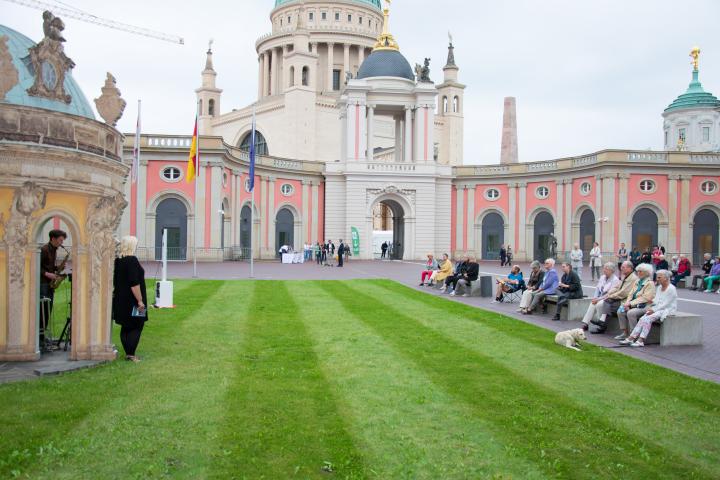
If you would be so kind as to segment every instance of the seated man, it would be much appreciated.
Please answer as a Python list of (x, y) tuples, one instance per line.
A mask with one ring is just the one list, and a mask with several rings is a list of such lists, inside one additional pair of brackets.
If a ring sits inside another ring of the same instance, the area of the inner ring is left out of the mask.
[(630, 331), (634, 329), (640, 317), (644, 315), (654, 299), (655, 295), (655, 285), (652, 279), (654, 269), (652, 265), (648, 264), (640, 264), (636, 269), (638, 279), (635, 281), (630, 289), (630, 294), (622, 305), (617, 310), (620, 328), (624, 331), (614, 338), (617, 340), (623, 340), (628, 336)]
[(599, 317), (598, 319), (591, 319), (590, 322), (599, 328), (591, 333), (601, 333), (605, 332), (607, 328), (606, 324), (606, 320), (608, 316), (616, 313), (618, 309), (626, 300), (630, 293), (630, 289), (633, 285), (637, 278), (634, 272), (634, 264), (630, 261), (621, 264), (621, 271), (622, 279), (616, 287), (611, 289), (603, 303), (597, 310)]
[(704, 262), (702, 266), (702, 274), (693, 276), (691, 284), (689, 288), (691, 290), (697, 290), (702, 289), (703, 281), (709, 275), (711, 270), (714, 263), (712, 257), (710, 253), (705, 253), (703, 257)]
[(451, 287), (448, 293), (452, 293), (457, 285), (457, 283), (462, 277), (466, 272), (468, 261), (468, 256), (463, 256), (457, 263), (455, 267), (453, 275), (449, 276), (446, 280), (441, 292), (445, 292), (447, 289), (447, 287)]
[(612, 290), (620, 284), (620, 281), (615, 274), (616, 264), (609, 262), (604, 265), (603, 270), (603, 274), (599, 280), (590, 305), (582, 321), (583, 323), (582, 327), (584, 330), (588, 330), (589, 324), (594, 318), (597, 312), (601, 311), (605, 301)]
[(500, 303), (503, 299), (504, 293), (514, 292), (521, 289), (524, 285), (523, 275), (519, 266), (515, 264), (511, 269), (510, 273), (506, 279), (496, 279), (497, 287), (496, 296), (493, 303)]
[(620, 345), (629, 345), (633, 347), (643, 347), (646, 339), (651, 329), (653, 322), (657, 321), (663, 322), (668, 315), (675, 315), (677, 308), (677, 293), (675, 288), (670, 282), (671, 273), (666, 270), (660, 270), (656, 273), (658, 285), (652, 306), (646, 310), (646, 312), (639, 320), (632, 332), (627, 338), (620, 341)]
[(542, 282), (537, 290), (532, 293), (532, 300), (529, 307), (525, 312), (525, 314), (530, 314), (539, 305), (544, 302), (545, 296), (555, 294), (559, 281), (558, 274), (554, 268), (555, 264), (555, 260), (549, 257), (544, 263), (546, 271)]
[(561, 308), (567, 305), (570, 299), (576, 299), (584, 297), (580, 278), (577, 273), (573, 270), (572, 265), (568, 262), (564, 262), (562, 265), (563, 275), (558, 285), (557, 292), (558, 298), (556, 312), (553, 318), (554, 321), (560, 321), (560, 316)]
[(458, 280), (453, 292), (449, 294), (454, 297), (459, 291), (464, 291), (463, 297), (468, 297), (471, 290), (472, 283), (478, 279), (479, 273), (479, 266), (474, 255), (469, 255), (467, 264), (466, 265), (466, 269), (462, 276)]
[(544, 278), (545, 272), (542, 270), (540, 262), (534, 260), (531, 264), (531, 272), (526, 285), (527, 287), (522, 296), (520, 303), (520, 307), (517, 311), (521, 313), (526, 313), (533, 296), (533, 292), (537, 291)]
[(686, 277), (691, 275), (691, 264), (689, 260), (685, 255), (681, 254), (680, 257), (677, 270), (674, 274), (671, 280), (672, 285), (676, 286), (682, 278)]

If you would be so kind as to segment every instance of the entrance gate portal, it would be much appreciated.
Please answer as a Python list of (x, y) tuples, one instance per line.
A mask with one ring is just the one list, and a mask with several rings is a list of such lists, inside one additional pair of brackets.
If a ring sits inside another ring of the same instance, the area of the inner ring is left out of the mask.
[(380, 228), (391, 229), (392, 235), (392, 241), (388, 243), (387, 257), (394, 260), (401, 260), (404, 258), (405, 242), (405, 213), (403, 208), (397, 201), (391, 200), (385, 200), (379, 203), (379, 210), (382, 218), (379, 219)]

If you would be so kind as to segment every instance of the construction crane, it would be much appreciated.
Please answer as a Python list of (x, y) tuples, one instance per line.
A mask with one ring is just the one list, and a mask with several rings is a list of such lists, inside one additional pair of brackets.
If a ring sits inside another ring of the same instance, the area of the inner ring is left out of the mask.
[(42, 10), (49, 10), (54, 13), (64, 17), (76, 19), (81, 21), (106, 27), (130, 33), (173, 43), (184, 45), (184, 38), (122, 23), (107, 19), (101, 18), (66, 4), (59, 2), (36, 0), (6, 0), (4, 1)]

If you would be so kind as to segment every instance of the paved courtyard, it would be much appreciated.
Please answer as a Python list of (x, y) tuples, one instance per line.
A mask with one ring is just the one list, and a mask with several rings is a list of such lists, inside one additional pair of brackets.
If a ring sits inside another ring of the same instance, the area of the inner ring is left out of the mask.
[[(638, 349), (618, 347), (609, 335), (588, 335), (590, 342), (603, 347), (616, 349), (622, 353), (664, 366), (696, 377), (720, 383), (720, 324), (717, 313), (720, 306), (720, 295), (700, 293), (680, 288), (678, 307), (680, 311), (702, 315), (704, 322), (703, 346), (661, 347), (656, 345)], [(314, 263), (287, 265), (276, 262), (256, 262), (254, 268), (256, 280), (336, 280), (370, 278), (388, 278), (433, 295), (442, 295), (436, 290), (418, 286), (421, 267), (421, 263), (391, 261), (349, 261), (343, 268), (318, 266)], [(558, 331), (579, 326), (579, 322), (553, 322), (550, 315), (537, 315), (527, 316), (516, 313), (517, 304), (492, 304), (492, 298), (466, 297), (445, 297), (450, 301), (457, 301), (478, 307), (500, 312), (507, 315), (551, 330)], [(223, 263), (197, 263), (198, 279), (249, 279), (250, 263), (227, 262)], [(189, 263), (169, 263), (168, 272), (169, 279), (192, 278), (193, 266)], [(509, 267), (500, 268), (497, 262), (481, 262), (480, 271), (486, 274), (508, 274)], [(159, 278), (161, 273), (159, 262), (147, 262), (145, 266), (147, 278)], [(586, 268), (583, 279), (586, 295), (593, 295), (593, 283)], [(529, 264), (521, 264), (524, 273), (529, 271)], [(182, 308), (182, 299), (175, 297), (175, 303)]]

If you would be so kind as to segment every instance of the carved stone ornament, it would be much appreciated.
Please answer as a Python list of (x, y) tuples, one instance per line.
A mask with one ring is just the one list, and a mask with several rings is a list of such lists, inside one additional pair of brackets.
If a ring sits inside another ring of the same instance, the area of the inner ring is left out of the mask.
[(8, 37), (6, 36), (0, 36), (0, 100), (4, 99), (6, 94), (18, 83), (19, 79), (18, 71), (13, 63), (11, 55), (7, 45)]
[(74, 62), (65, 55), (63, 44), (65, 40), (60, 33), (65, 29), (64, 24), (60, 18), (56, 17), (49, 11), (44, 11), (43, 16), (44, 22), (43, 29), (46, 37), (35, 46), (29, 49), (29, 56), (32, 69), (35, 78), (34, 83), (27, 91), (29, 95), (63, 102), (69, 104), (72, 100), (71, 96), (65, 91), (64, 82), (67, 72), (76, 66)]
[(44, 208), (46, 201), (46, 190), (31, 182), (26, 182), (15, 191), (10, 217), (5, 225), (4, 243), (8, 252), (8, 260), (11, 291), (15, 288), (22, 290), (24, 282), (25, 251), (29, 242), (28, 237), (32, 214), (38, 210)]
[(89, 243), (91, 266), (91, 275), (94, 292), (100, 292), (100, 283), (102, 278), (103, 266), (110, 269), (116, 252), (116, 241), (114, 237), (114, 233), (121, 219), (122, 213), (127, 204), (122, 193), (109, 197), (101, 197), (89, 204), (86, 226), (89, 236)]
[(123, 113), (126, 106), (126, 101), (121, 98), (121, 92), (116, 86), (116, 78), (108, 71), (104, 87), (101, 88), (102, 94), (99, 98), (94, 100), (98, 112), (108, 125), (112, 126), (116, 126)]
[(400, 189), (395, 186), (391, 185), (381, 189), (367, 189), (366, 192), (367, 196), (366, 201), (368, 205), (374, 203), (375, 199), (383, 195), (389, 194), (393, 194), (398, 195), (404, 197), (408, 200), (410, 204), (414, 204), (415, 200), (416, 191), (414, 190)]

